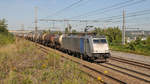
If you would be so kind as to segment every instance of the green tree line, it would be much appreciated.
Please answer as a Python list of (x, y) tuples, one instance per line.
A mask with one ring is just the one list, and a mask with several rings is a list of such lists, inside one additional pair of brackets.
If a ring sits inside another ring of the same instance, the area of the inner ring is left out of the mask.
[(105, 35), (107, 37), (108, 41), (109, 44), (112, 45), (116, 45), (121, 44), (122, 37), (122, 33), (120, 29), (118, 28), (120, 27), (110, 27), (106, 29), (96, 28), (95, 29), (93, 32), (97, 34), (95, 35)]

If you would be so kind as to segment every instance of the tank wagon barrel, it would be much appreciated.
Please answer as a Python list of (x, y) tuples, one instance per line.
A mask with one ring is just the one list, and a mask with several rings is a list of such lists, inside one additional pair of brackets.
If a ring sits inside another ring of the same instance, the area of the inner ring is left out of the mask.
[(46, 34), (44, 38), (45, 44), (50, 47), (54, 47), (54, 39), (55, 35), (51, 34)]

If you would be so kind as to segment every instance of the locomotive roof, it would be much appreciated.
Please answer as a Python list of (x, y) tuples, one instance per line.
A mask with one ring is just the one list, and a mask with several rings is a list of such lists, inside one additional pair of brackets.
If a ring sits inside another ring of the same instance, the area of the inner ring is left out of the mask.
[(87, 35), (83, 36), (77, 35), (65, 35), (65, 37), (74, 38), (105, 38), (105, 36), (99, 36)]

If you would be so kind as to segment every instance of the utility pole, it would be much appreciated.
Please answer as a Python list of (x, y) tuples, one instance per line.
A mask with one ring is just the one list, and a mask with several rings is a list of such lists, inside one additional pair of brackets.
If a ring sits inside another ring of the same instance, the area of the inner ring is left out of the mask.
[(69, 26), (69, 21), (66, 21), (68, 30), (70, 33)]
[(35, 7), (35, 36), (37, 39), (37, 32), (38, 26), (37, 28), (38, 20), (37, 12), (38, 8), (36, 7)]
[(125, 45), (125, 30), (126, 32), (125, 27), (125, 10), (123, 10), (123, 20), (122, 33), (122, 44)]

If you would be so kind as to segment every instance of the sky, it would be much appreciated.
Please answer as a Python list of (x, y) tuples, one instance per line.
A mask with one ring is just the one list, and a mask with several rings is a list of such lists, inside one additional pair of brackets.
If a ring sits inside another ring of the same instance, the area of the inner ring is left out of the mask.
[[(150, 30), (150, 0), (80, 0), (32, 0), (0, 0), (0, 19), (6, 18), (7, 22), (9, 31), (10, 30), (19, 30), (23, 27), (20, 25), (24, 24), (24, 29), (27, 30), (33, 30), (34, 28), (35, 7), (37, 7), (38, 11), (38, 19), (58, 19), (64, 20), (62, 19), (83, 20), (100, 20), (100, 22), (87, 22), (89, 23), (81, 22), (68, 22), (72, 27), (74, 29), (79, 30), (83, 30), (86, 25), (92, 25), (92, 26), (104, 28), (117, 26), (122, 27), (122, 14), (124, 9), (125, 11), (125, 16), (126, 16), (125, 20), (126, 24), (126, 29), (127, 27), (130, 31), (130, 28), (139, 28), (142, 30)], [(53, 26), (53, 22), (50, 22), (38, 21), (38, 28), (44, 30), (44, 29), (48, 29)], [(55, 22), (55, 27), (57, 28), (50, 28), (53, 30), (63, 30), (67, 26), (67, 22)], [(70, 7), (70, 5), (79, 1), (81, 2)], [(138, 12), (138, 10), (140, 15), (139, 16), (135, 13), (133, 12)], [(127, 16), (130, 16), (130, 13), (133, 13), (133, 16), (129, 17)], [(107, 17), (112, 17), (111, 19)], [(143, 11), (145, 11), (144, 12), (140, 12)], [(113, 17), (116, 16), (118, 17)]]

